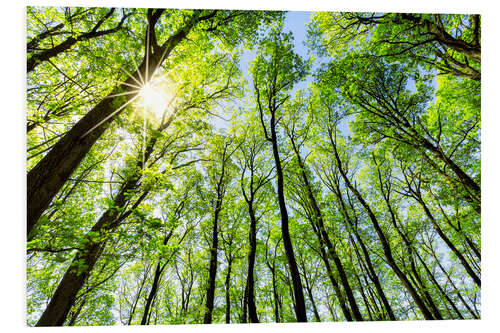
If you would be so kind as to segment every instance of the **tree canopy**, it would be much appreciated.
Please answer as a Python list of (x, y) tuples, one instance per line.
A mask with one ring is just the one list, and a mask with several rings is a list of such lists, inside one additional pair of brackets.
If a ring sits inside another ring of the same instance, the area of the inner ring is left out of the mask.
[(280, 11), (50, 7), (27, 7), (27, 249), (26, 258), (27, 320), (28, 326), (68, 326), (350, 321), (481, 319), (481, 19), (480, 15), (397, 13), (303, 13), (308, 23), (300, 28), (307, 36), (304, 45), (294, 39), (298, 27), (291, 27), (289, 13)]

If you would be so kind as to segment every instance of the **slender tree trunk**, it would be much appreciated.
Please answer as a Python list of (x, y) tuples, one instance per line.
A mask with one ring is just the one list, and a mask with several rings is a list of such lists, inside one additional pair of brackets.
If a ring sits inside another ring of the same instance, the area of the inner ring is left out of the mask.
[[(402, 229), (398, 224), (396, 218), (396, 212), (393, 208), (391, 204), (390, 195), (390, 187), (385, 188), (381, 172), (379, 167), (377, 165), (377, 170), (380, 188), (383, 197), (391, 217), (391, 222), (396, 231), (403, 241), (408, 253), (408, 259), (410, 266), (411, 271), (415, 280), (415, 286), (420, 286), (421, 292), (427, 301), (427, 303), (432, 311), (435, 318), (439, 320), (443, 319), (441, 314), (439, 310), (435, 304), (431, 296), (427, 291), (428, 289), (421, 277), (416, 267), (414, 256), (415, 251), (413, 246), (409, 239)], [(373, 157), (375, 162), (376, 163), (375, 157)]]
[(280, 323), (279, 299), (279, 298), (277, 290), (275, 266), (274, 261), (272, 265), (268, 263), (267, 263), (269, 268), (271, 272), (272, 278), (273, 295), (274, 303), (274, 311), (275, 319), (276, 323)]
[[(85, 243), (83, 250), (78, 251), (69, 267), (58, 286), (49, 304), (43, 313), (36, 326), (60, 326), (64, 323), (77, 294), (90, 274), (93, 268), (106, 244), (106, 240), (92, 241), (92, 237), (88, 235), (89, 242)], [(115, 197), (113, 208), (106, 211), (92, 228), (89, 235), (102, 235), (113, 232), (132, 212), (131, 208), (126, 212), (120, 214), (119, 210), (124, 208), (129, 201), (129, 193), (137, 188), (140, 180), (140, 175), (134, 175), (122, 185), (118, 193)], [(136, 167), (141, 170), (153, 152), (153, 148), (156, 143), (156, 139), (152, 138), (148, 144), (145, 150), (143, 159), (138, 157)], [(137, 207), (145, 198), (149, 191), (144, 191), (134, 204), (133, 208)]]
[(222, 209), (222, 205), (225, 192), (224, 180), (226, 169), (226, 154), (227, 146), (224, 146), (222, 157), (222, 166), (220, 175), (217, 181), (216, 190), (217, 196), (214, 209), (214, 218), (212, 228), (212, 242), (210, 250), (209, 275), (207, 290), (206, 304), (204, 318), (204, 323), (209, 325), (212, 321), (212, 314), (214, 306), (215, 287), (217, 271), (218, 241), (218, 222), (220, 213)]
[(207, 290), (206, 306), (205, 310), (204, 321), (205, 324), (210, 324), (212, 321), (212, 313), (214, 306), (215, 287), (217, 268), (218, 242), (218, 218), (222, 203), (218, 199), (218, 203), (215, 210), (213, 226), (212, 227), (212, 242), (210, 250), (209, 274), (209, 278)]
[(231, 256), (228, 263), (228, 267), (225, 280), (225, 296), (226, 304), (225, 319), (227, 324), (231, 323), (230, 322), (231, 309), (230, 290), (230, 283), (232, 264), (232, 258)]
[(159, 283), (161, 274), (162, 272), (162, 268), (160, 262), (158, 262), (156, 267), (152, 285), (149, 293), (147, 298), (145, 307), (141, 321), (141, 325), (145, 325), (147, 323), (147, 319), (149, 314), (151, 305), (153, 300), (157, 293)]
[(468, 175), (450, 158), (440, 149), (434, 145), (424, 138), (421, 138), (421, 142), (423, 146), (431, 152), (446, 165), (453, 171), (458, 178), (460, 182), (464, 187), (467, 190), (473, 195), (475, 200), (477, 200), (480, 206), (481, 198), (481, 190), (479, 185)]
[(359, 279), (359, 275), (356, 275), (356, 279), (357, 279), (363, 301), (365, 305), (366, 310), (367, 310), (370, 321), (372, 321), (374, 320), (371, 312), (371, 308), (365, 293), (364, 290), (363, 285), (360, 278)]
[(251, 323), (258, 323), (259, 321), (257, 314), (255, 301), (254, 288), (254, 271), (256, 252), (257, 247), (256, 238), (256, 223), (257, 223), (253, 206), (253, 199), (252, 202), (248, 203), (248, 209), (250, 217), (250, 222), (251, 222), (249, 235), (250, 245), (250, 251), (248, 257), (247, 289), (248, 301), (248, 310), (249, 318)]
[(243, 323), (247, 323), (247, 315), (248, 301), (247, 303), (248, 297), (248, 292), (247, 287), (248, 289), (248, 283), (247, 283), (244, 290), (242, 302), (242, 311), (241, 322)]
[[(60, 326), (64, 323), (72, 305), (73, 305), (77, 294), (90, 274), (94, 266), (98, 260), (102, 251), (105, 246), (106, 240), (96, 242), (90, 241), (85, 244), (83, 250), (78, 251), (70, 266), (64, 275), (49, 303), (36, 325), (37, 326)], [(127, 215), (124, 217), (119, 215), (116, 209), (111, 210), (107, 210), (93, 227), (90, 232), (100, 235), (113, 231), (117, 228)], [(114, 202), (116, 207), (123, 207), (127, 201), (124, 196), (126, 192), (135, 188), (137, 180), (128, 182), (122, 187)]]
[(448, 273), (439, 261), (432, 247), (431, 248), (431, 254), (435, 260), (440, 269), (446, 277), (448, 281), (452, 286), (454, 288), (455, 292), (463, 304), (469, 312), (475, 319), (479, 319), (479, 317), (472, 309), (465, 300), (453, 281)]
[(347, 303), (338, 283), (335, 278), (329, 262), (328, 257), (324, 249), (320, 248), (321, 255), (331, 283), (333, 287), (335, 293), (339, 301), (342, 312), (344, 316), (347, 321), (353, 321), (351, 313), (346, 303)]
[(288, 214), (286, 206), (284, 194), (283, 175), (277, 140), (275, 116), (273, 111), (270, 123), (272, 147), (275, 164), (276, 168), (278, 200), (281, 218), (281, 228), (285, 252), (291, 276), (296, 307), (295, 308), (296, 318), (298, 322), (306, 322), (307, 320), (304, 295), (303, 293), (302, 284), (297, 266), (289, 231), (289, 223)]
[(316, 320), (316, 322), (321, 322), (321, 319), (312, 293), (312, 287), (310, 284), (308, 279), (307, 278), (307, 273), (305, 267), (305, 265), (302, 265), (302, 267), (304, 279), (306, 290), (310, 300), (313, 310), (314, 316)]
[[(364, 242), (358, 233), (357, 228), (354, 224), (349, 214), (345, 203), (340, 190), (340, 183), (333, 184), (335, 191), (333, 191), (336, 195), (343, 215), (354, 235), (361, 248), (368, 270), (368, 275), (373, 283), (390, 319), (394, 321), (396, 318), (384, 292), (381, 284), (377, 274), (374, 268), (367, 248)], [(353, 243), (354, 247), (357, 252), (357, 248), (354, 242)], [(357, 222), (357, 217), (355, 214), (355, 218)]]
[(74, 326), (75, 324), (76, 320), (81, 312), (86, 302), (86, 301), (84, 298), (81, 303), (79, 305), (77, 310), (72, 313), (70, 320), (67, 325), (68, 326)]
[(442, 320), (443, 318), (440, 312), (431, 296), (428, 291), (428, 288), (425, 282), (421, 277), (419, 272), (417, 270), (414, 259), (413, 254), (415, 252), (410, 246), (408, 255), (410, 263), (410, 267), (415, 283), (416, 288), (420, 287), (420, 291), (429, 306), (432, 312), (435, 319)]
[[(378, 295), (389, 317), (389, 319), (395, 321), (396, 318), (392, 309), (383, 290), (379, 279), (375, 271), (367, 249), (366, 246), (357, 231), (354, 232), (357, 241), (360, 245), (366, 264), (366, 268), (367, 274), (370, 279), (375, 287)], [(361, 264), (362, 260), (357, 248), (356, 244), (352, 239), (352, 243)]]
[(147, 272), (145, 272), (144, 277), (141, 282), (140, 287), (134, 302), (130, 313), (129, 318), (127, 322), (127, 325), (131, 325), (131, 322), (133, 318), (135, 311), (137, 307), (138, 301), (139, 301), (142, 290), (143, 289), (147, 279), (150, 267), (148, 263)]

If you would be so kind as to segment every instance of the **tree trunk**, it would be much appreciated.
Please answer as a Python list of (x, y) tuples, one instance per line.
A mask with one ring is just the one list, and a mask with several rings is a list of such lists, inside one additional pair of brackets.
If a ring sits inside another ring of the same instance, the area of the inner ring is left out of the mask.
[(305, 284), (306, 290), (313, 308), (313, 311), (316, 322), (321, 322), (321, 319), (312, 293), (312, 287), (309, 282), (307, 275), (306, 269), (304, 264), (302, 261), (302, 267)]
[(341, 291), (338, 283), (335, 278), (328, 259), (326, 252), (322, 246), (320, 248), (321, 257), (325, 265), (329, 279), (332, 284), (335, 293), (339, 301), (342, 312), (344, 316), (347, 321), (353, 321), (352, 316), (346, 304), (345, 298)]
[(295, 308), (296, 318), (298, 322), (306, 322), (307, 320), (304, 295), (302, 289), (302, 285), (294, 254), (292, 243), (290, 238), (288, 214), (285, 201), (284, 194), (283, 175), (279, 153), (275, 125), (275, 116), (273, 111), (270, 123), (272, 143), (272, 149), (276, 167), (278, 199), (281, 218), (281, 228), (285, 252), (291, 276), (296, 307)]
[(249, 235), (250, 245), (250, 252), (248, 256), (248, 263), (247, 284), (248, 306), (248, 312), (249, 318), (251, 323), (258, 323), (259, 321), (257, 314), (255, 301), (254, 288), (254, 271), (256, 252), (257, 247), (256, 238), (256, 223), (257, 223), (253, 206), (253, 201), (248, 203), (248, 209), (250, 217), (251, 222)]
[(230, 283), (232, 264), (232, 258), (230, 258), (228, 263), (228, 267), (226, 275), (225, 284), (225, 296), (226, 304), (225, 319), (227, 324), (231, 323), (230, 322), (231, 309), (230, 290)]
[(453, 281), (448, 273), (445, 269), (441, 264), (435, 253), (433, 248), (431, 246), (431, 254), (435, 260), (440, 269), (446, 277), (448, 281), (452, 286), (456, 293), (459, 298), (468, 311), (475, 319), (479, 319), (479, 317), (472, 309), (465, 300)]
[(215, 210), (213, 226), (212, 227), (212, 242), (210, 250), (209, 276), (207, 291), (206, 305), (204, 319), (204, 324), (210, 324), (212, 321), (212, 313), (214, 306), (215, 284), (216, 280), (217, 266), (218, 242), (218, 221), (219, 213), (221, 208), (220, 206), (222, 203), (218, 200), (217, 206)]
[(274, 261), (272, 265), (270, 263), (266, 262), (271, 272), (272, 278), (273, 295), (274, 305), (274, 311), (275, 321), (276, 323), (280, 323), (279, 298), (277, 291), (275, 265)]
[(454, 303), (440, 285), (434, 276), (434, 275), (427, 266), (427, 265), (418, 253), (416, 251), (416, 255), (419, 260), (424, 268), (427, 274), (430, 278), (434, 285), (435, 285), (446, 300), (451, 306), (459, 318), (460, 319), (465, 319), (459, 310)]
[(147, 272), (144, 273), (144, 276), (142, 280), (140, 285), (139, 290), (136, 297), (131, 310), (128, 321), (127, 320), (127, 325), (131, 325), (131, 322), (133, 318), (135, 311), (137, 307), (138, 301), (139, 301), (142, 290), (146, 282), (148, 274), (150, 268), (149, 263), (147, 267)]
[[(62, 326), (66, 320), (68, 314), (75, 301), (77, 294), (83, 286), (85, 282), (97, 261), (105, 245), (105, 240), (97, 243), (93, 242), (87, 243), (82, 251), (78, 251), (70, 266), (67, 270), (57, 288), (48, 305), (36, 325), (37, 326)], [(100, 219), (92, 229), (93, 232), (110, 231), (115, 229), (110, 225), (115, 216), (110, 216), (108, 210)]]

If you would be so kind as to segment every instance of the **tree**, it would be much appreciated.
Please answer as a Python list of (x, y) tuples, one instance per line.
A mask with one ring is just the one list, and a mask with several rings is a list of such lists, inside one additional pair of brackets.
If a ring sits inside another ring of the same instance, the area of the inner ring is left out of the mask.
[[(276, 184), (281, 217), (281, 225), (283, 236), (283, 242), (291, 274), (296, 305), (296, 317), (299, 322), (307, 320), (302, 285), (299, 274), (288, 229), (288, 215), (284, 195), (283, 173), (278, 145), (277, 125), (281, 118), (278, 112), (289, 97), (288, 92), (296, 82), (304, 76), (306, 71), (306, 66), (302, 59), (293, 53), (290, 42), (290, 35), (284, 34), (279, 31), (274, 31), (270, 39), (264, 40), (261, 46), (261, 54), (257, 57), (252, 70), (254, 85), (254, 92), (265, 139), (271, 143), (276, 170)], [(265, 112), (269, 114), (269, 125), (265, 124)]]
[[(364, 13), (313, 13), (306, 27), (290, 23), (291, 13), (260, 11), (27, 7), (27, 60), (35, 66), (27, 74), (27, 122), (28, 226), (26, 261), (27, 321), (29, 326), (153, 325), (177, 324), (479, 319), (481, 315), (481, 147), (480, 16), (472, 15)], [(308, 27), (308, 57), (294, 38)], [(294, 13), (307, 19), (309, 13)]]

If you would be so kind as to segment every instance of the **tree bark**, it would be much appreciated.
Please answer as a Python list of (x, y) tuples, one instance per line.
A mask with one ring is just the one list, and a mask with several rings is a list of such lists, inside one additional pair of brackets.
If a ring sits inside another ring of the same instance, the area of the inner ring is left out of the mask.
[(205, 324), (210, 324), (212, 321), (212, 314), (214, 306), (215, 287), (217, 268), (218, 241), (218, 219), (220, 208), (219, 206), (215, 211), (213, 224), (212, 229), (212, 242), (210, 250), (209, 274), (209, 278), (207, 290), (206, 306), (205, 310), (204, 321)]
[(281, 218), (281, 228), (285, 252), (292, 280), (293, 290), (296, 305), (295, 309), (296, 315), (297, 322), (306, 322), (307, 320), (304, 295), (302, 289), (302, 285), (295, 257), (289, 231), (289, 220), (284, 195), (283, 175), (277, 140), (276, 129), (275, 114), (273, 111), (270, 122), (272, 149), (276, 168), (278, 200)]
[(255, 301), (254, 284), (254, 271), (256, 252), (257, 245), (256, 240), (256, 223), (257, 223), (253, 206), (253, 199), (252, 202), (248, 204), (248, 209), (250, 217), (250, 222), (251, 222), (249, 235), (250, 245), (250, 252), (248, 256), (248, 263), (247, 284), (248, 306), (248, 312), (249, 318), (251, 323), (258, 323), (259, 321), (257, 314)]
[[(148, 318), (153, 301), (156, 297), (161, 277), (162, 273), (168, 262), (168, 261), (162, 265), (160, 260), (157, 264), (155, 271), (152, 285), (146, 302), (145, 307), (141, 321), (141, 325), (146, 325), (148, 322)], [(173, 234), (174, 229), (171, 229), (169, 233), (164, 238), (162, 244), (165, 247)]]
[(204, 318), (204, 323), (209, 325), (212, 321), (212, 314), (214, 306), (215, 286), (217, 270), (218, 242), (218, 225), (219, 215), (222, 209), (222, 204), (225, 192), (225, 187), (224, 182), (226, 162), (226, 152), (227, 146), (225, 146), (222, 157), (222, 164), (221, 173), (217, 183), (216, 191), (217, 195), (214, 211), (214, 218), (212, 228), (212, 242), (210, 250), (209, 273), (209, 277), (207, 289), (207, 294)]
[(225, 284), (225, 296), (226, 304), (225, 319), (227, 324), (229, 324), (231, 320), (230, 321), (231, 314), (231, 310), (230, 289), (230, 283), (232, 264), (232, 257), (228, 262), (228, 267), (226, 275)]

